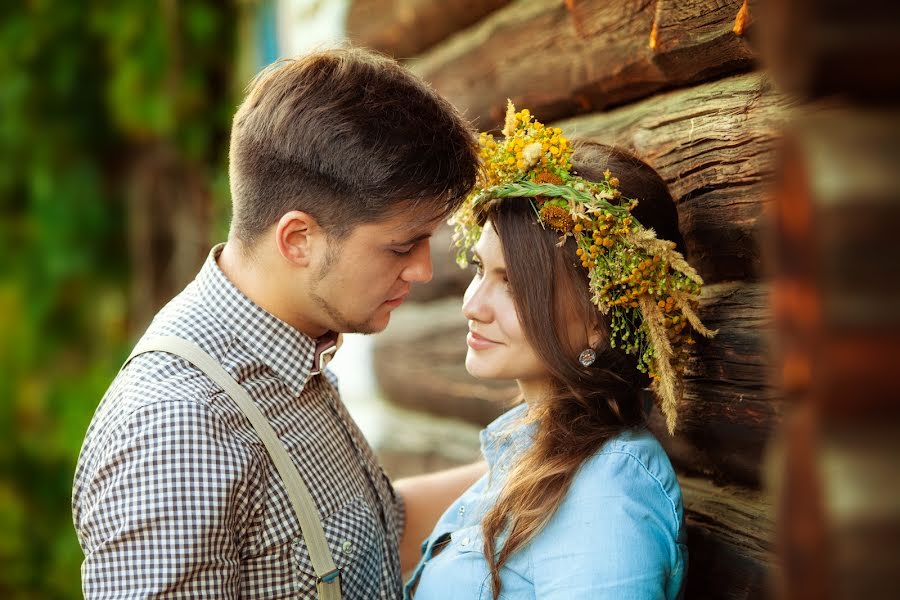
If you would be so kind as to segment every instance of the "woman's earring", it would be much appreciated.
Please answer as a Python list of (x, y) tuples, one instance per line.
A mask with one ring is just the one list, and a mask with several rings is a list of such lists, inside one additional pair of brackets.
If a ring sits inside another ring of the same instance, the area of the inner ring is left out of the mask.
[(592, 348), (587, 348), (580, 353), (578, 360), (584, 367), (588, 367), (592, 365), (595, 361), (597, 357), (596, 353)]

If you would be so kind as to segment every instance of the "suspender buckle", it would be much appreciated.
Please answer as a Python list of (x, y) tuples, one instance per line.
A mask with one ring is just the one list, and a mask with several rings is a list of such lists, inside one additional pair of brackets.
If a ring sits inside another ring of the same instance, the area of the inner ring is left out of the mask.
[(316, 583), (317, 591), (321, 594), (324, 588), (329, 589), (329, 586), (336, 584), (338, 592), (341, 590), (341, 569), (337, 567), (336, 568), (324, 574), (316, 579)]

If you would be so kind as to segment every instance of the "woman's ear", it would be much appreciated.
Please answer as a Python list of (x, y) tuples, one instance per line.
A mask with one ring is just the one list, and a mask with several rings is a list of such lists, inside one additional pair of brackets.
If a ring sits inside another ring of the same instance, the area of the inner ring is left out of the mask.
[(275, 228), (276, 245), (281, 256), (289, 262), (297, 266), (305, 267), (310, 265), (314, 247), (321, 230), (316, 220), (308, 213), (301, 211), (290, 211), (282, 216)]
[(596, 327), (591, 327), (587, 332), (588, 347), (592, 348), (596, 348), (604, 341), (605, 337)]
[(607, 333), (595, 306), (591, 304), (585, 318), (587, 325), (585, 329), (585, 337), (589, 347), (595, 349), (601, 346), (608, 337)]

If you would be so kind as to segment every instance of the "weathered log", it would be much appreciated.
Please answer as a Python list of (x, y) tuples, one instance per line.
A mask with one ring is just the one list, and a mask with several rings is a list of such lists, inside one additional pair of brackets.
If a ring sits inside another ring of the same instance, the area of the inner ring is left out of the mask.
[(548, 121), (644, 98), (660, 90), (751, 69), (754, 55), (744, 39), (733, 31), (741, 0), (714, 2), (710, 0), (661, 0), (654, 2), (631, 0), (561, 2), (557, 0), (522, 0), (501, 9), (468, 30), (439, 45), (413, 62), (413, 69), (466, 114), (480, 129), (490, 129), (503, 119), (507, 97)]
[(454, 297), (429, 303), (409, 304), (394, 312), (391, 326), (377, 336), (374, 349), (374, 369), (380, 387), (387, 400), (402, 407), (443, 416), (455, 417), (481, 425), (488, 424), (508, 407), (508, 402), (518, 394), (518, 388), (514, 383), (477, 380), (467, 373), (465, 366), (467, 323), (461, 312), (461, 299)]
[(431, 0), (354, 0), (349, 8), (346, 25), (349, 39), (357, 45), (368, 47), (400, 59), (409, 58), (438, 43), (453, 34), (475, 23), (493, 11), (507, 4), (511, 0), (444, 0), (438, 3)]
[[(900, 381), (895, 375), (900, 353), (900, 279), (895, 225), (898, 221), (897, 140), (900, 135), (900, 117), (896, 111), (873, 114), (867, 107), (844, 105), (830, 114), (801, 113), (793, 123), (782, 157), (783, 171), (776, 197), (775, 258), (775, 311), (783, 392), (791, 411), (777, 435), (782, 443), (773, 451), (778, 507), (780, 563), (785, 565), (779, 583), (784, 597), (803, 599), (900, 598), (900, 480), (896, 466), (900, 435)], [(817, 60), (804, 74), (814, 80), (829, 61)], [(814, 35), (825, 34), (820, 23)], [(852, 77), (845, 91), (856, 86)]]
[(736, 486), (720, 487), (705, 479), (679, 475), (682, 492), (688, 536), (689, 564), (685, 598), (709, 600), (748, 600), (769, 597), (771, 593), (771, 573), (774, 560), (773, 545), (774, 529), (771, 503), (765, 495)]
[(664, 420), (656, 408), (650, 413), (650, 424), (680, 470), (698, 473), (723, 481), (735, 481), (752, 486), (760, 485), (762, 459), (772, 431), (778, 424), (782, 410), (769, 348), (773, 326), (769, 304), (770, 286), (763, 284), (729, 283), (707, 286), (701, 299), (700, 315), (706, 325), (720, 332), (711, 340), (700, 340), (694, 348), (686, 376), (684, 401), (679, 408), (679, 424), (674, 438), (666, 433)]
[(770, 181), (775, 169), (775, 150), (792, 101), (775, 91), (765, 75), (754, 73), (733, 77), (683, 90), (660, 95), (640, 103), (605, 113), (559, 122), (559, 126), (571, 137), (588, 137), (629, 150), (655, 168), (668, 185), (678, 207), (680, 228), (686, 242), (689, 259), (708, 283), (731, 280), (758, 280), (764, 275), (762, 265), (763, 212), (770, 194)]
[[(759, 485), (761, 460), (770, 434), (780, 418), (781, 406), (774, 386), (768, 348), (771, 320), (768, 304), (769, 287), (763, 284), (734, 283), (706, 286), (699, 313), (707, 326), (720, 331), (714, 339), (698, 342), (689, 361), (684, 401), (675, 438), (668, 435), (657, 410), (651, 412), (650, 424), (680, 470), (753, 486)], [(426, 304), (408, 306), (396, 311), (393, 324), (375, 341), (375, 372), (386, 399), (405, 407), (447, 416), (454, 416), (483, 425), (497, 416), (518, 391), (514, 385), (475, 380), (464, 370), (466, 323), (460, 313), (461, 301), (455, 297)]]
[(900, 79), (896, 75), (896, 58), (900, 53), (900, 6), (892, 0), (876, 0), (865, 3), (865, 10), (849, 0), (819, 0), (815, 1), (759, 2), (759, 21), (765, 24), (759, 28), (759, 44), (769, 69), (782, 88), (810, 99), (820, 99), (832, 95), (851, 100), (857, 105), (897, 106), (900, 101)]

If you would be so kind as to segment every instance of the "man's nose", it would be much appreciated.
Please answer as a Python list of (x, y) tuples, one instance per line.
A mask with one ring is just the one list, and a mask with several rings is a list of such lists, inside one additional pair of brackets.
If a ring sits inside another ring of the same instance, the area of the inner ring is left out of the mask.
[(430, 240), (423, 240), (413, 249), (410, 264), (404, 269), (402, 278), (409, 282), (419, 282), (426, 283), (432, 280), (433, 274), (433, 270), (430, 251)]

